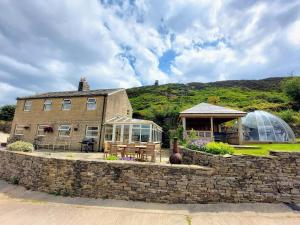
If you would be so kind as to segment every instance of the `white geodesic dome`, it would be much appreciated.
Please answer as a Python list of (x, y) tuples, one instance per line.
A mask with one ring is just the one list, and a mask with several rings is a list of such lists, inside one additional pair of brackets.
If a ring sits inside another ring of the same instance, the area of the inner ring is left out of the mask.
[(284, 121), (278, 117), (270, 113), (263, 111), (258, 110), (253, 112), (248, 113), (245, 117), (242, 118), (242, 122), (244, 137), (244, 141), (269, 142), (295, 142), (295, 137), (294, 133), (288, 124)]

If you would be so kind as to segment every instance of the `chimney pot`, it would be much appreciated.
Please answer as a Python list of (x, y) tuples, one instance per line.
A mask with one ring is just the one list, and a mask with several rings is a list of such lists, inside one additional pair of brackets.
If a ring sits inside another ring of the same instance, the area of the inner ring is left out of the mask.
[(89, 91), (90, 89), (89, 85), (88, 84), (85, 77), (81, 77), (80, 82), (79, 80), (78, 91)]

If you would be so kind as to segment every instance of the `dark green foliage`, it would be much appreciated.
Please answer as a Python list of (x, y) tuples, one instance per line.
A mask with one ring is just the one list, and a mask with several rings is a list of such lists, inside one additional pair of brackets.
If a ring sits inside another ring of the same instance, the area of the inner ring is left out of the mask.
[(2, 106), (0, 109), (0, 120), (8, 121), (12, 121), (14, 116), (15, 109), (15, 105), (4, 105), (6, 106)]
[(11, 127), (12, 122), (10, 121), (4, 121), (0, 120), (0, 132), (9, 133), (10, 133)]
[(296, 120), (296, 113), (293, 111), (289, 109), (289, 110), (282, 111), (278, 113), (278, 116), (282, 118), (285, 122), (290, 123), (294, 123)]
[(292, 78), (287, 79), (282, 83), (282, 87), (287, 96), (294, 102), (294, 104), (298, 110), (300, 107), (300, 77), (294, 77)]
[(15, 176), (14, 175), (11, 179), (11, 183), (15, 185), (18, 185), (19, 183), (19, 178)]

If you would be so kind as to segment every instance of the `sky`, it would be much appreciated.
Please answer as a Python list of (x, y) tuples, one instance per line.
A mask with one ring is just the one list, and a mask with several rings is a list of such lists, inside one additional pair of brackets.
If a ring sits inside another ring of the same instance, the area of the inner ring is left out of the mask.
[(14, 104), (16, 97), (51, 91), (76, 90), (80, 76), (86, 77), (92, 89), (111, 88), (126, 88), (153, 84), (158, 79), (160, 84), (171, 83), (206, 82), (239, 79), (258, 79), (295, 74), (300, 74), (300, 0), (196, 0), (46, 0), (42, 1), (30, 0), (0, 0), (0, 105)]

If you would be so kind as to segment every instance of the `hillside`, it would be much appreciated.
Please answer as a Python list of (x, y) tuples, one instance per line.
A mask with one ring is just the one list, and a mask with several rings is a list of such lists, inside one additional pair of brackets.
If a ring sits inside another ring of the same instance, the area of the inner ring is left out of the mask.
[(292, 104), (287, 96), (281, 90), (281, 83), (285, 78), (280, 77), (278, 78), (269, 78), (261, 80), (241, 80), (223, 81), (207, 83), (170, 84), (155, 86), (147, 86), (128, 89), (127, 92), (134, 110), (134, 117), (153, 120), (163, 127), (165, 132), (177, 126), (179, 112), (188, 108), (201, 102), (206, 102), (217, 103), (218, 105), (225, 106), (246, 111), (252, 111), (258, 109), (269, 111), (282, 117), (288, 117), (292, 116), (293, 120), (286, 122), (294, 122), (296, 126), (300, 126), (300, 116), (298, 112), (292, 111)]

